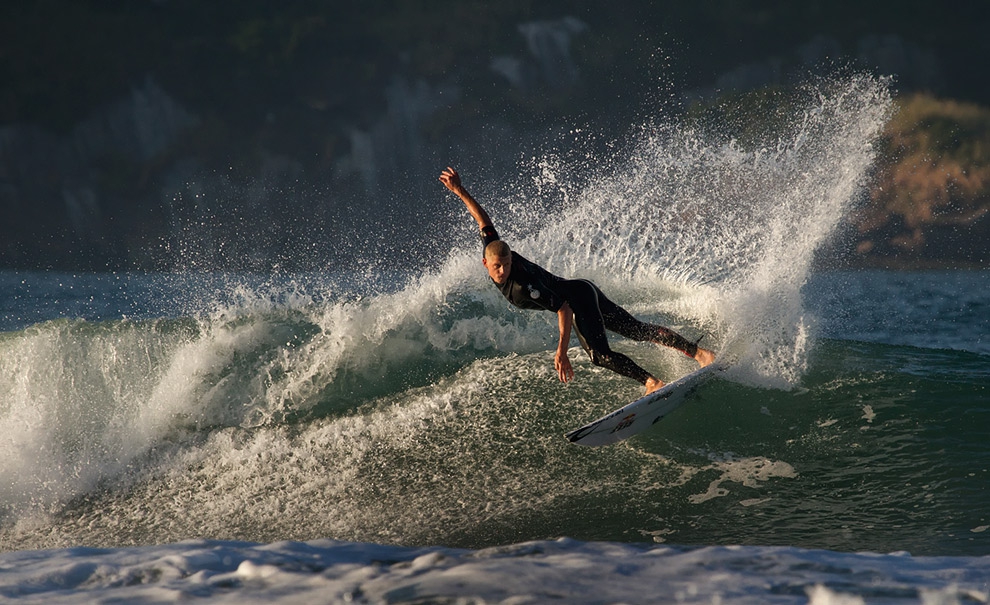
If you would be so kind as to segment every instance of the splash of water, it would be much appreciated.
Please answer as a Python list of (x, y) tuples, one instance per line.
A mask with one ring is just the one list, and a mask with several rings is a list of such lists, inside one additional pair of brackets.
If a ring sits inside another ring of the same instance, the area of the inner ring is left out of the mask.
[[(555, 219), (538, 221), (543, 227), (523, 241), (523, 247), (562, 275), (589, 276), (622, 290), (642, 290), (636, 298), (679, 298), (674, 305), (653, 305), (714, 334), (719, 348), (739, 361), (739, 377), (763, 386), (784, 387), (796, 385), (805, 369), (811, 334), (800, 293), (811, 271), (815, 252), (829, 239), (862, 196), (876, 153), (873, 145), (890, 114), (892, 102), (885, 82), (862, 75), (805, 87), (799, 100), (791, 99), (790, 119), (755, 142), (741, 143), (716, 124), (649, 123), (631, 137), (626, 155), (605, 162), (577, 176), (555, 156), (539, 158), (530, 170), (538, 191), (555, 190), (564, 202)], [(509, 228), (524, 233), (542, 211), (524, 213), (523, 223)]]

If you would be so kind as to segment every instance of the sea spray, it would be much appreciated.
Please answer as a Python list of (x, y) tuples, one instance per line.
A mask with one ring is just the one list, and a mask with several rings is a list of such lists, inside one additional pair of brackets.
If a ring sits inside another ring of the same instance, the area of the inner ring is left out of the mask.
[[(619, 289), (627, 299), (654, 298), (659, 309), (679, 282), (693, 286), (699, 296), (686, 300), (668, 320), (693, 324), (712, 336), (708, 344), (737, 360), (736, 377), (775, 388), (797, 385), (806, 366), (810, 326), (799, 294), (810, 273), (815, 252), (834, 235), (852, 207), (862, 199), (876, 154), (874, 145), (893, 107), (886, 83), (863, 75), (806, 85), (788, 100), (792, 115), (785, 125), (743, 145), (724, 124), (686, 124), (653, 120), (633, 133), (626, 152), (576, 178), (555, 158), (542, 158), (529, 170), (542, 189), (558, 187), (565, 206), (542, 229), (520, 245), (561, 275), (589, 277)], [(506, 218), (510, 232), (515, 227), (512, 216)], [(588, 183), (578, 191), (570, 182)]]

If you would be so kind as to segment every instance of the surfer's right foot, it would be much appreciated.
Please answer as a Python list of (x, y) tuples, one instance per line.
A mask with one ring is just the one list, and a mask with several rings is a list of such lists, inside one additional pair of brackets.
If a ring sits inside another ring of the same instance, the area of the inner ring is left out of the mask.
[(713, 363), (715, 358), (715, 355), (712, 351), (705, 349), (699, 347), (694, 357), (695, 360), (699, 363), (700, 367), (705, 367)]
[(663, 387), (664, 383), (660, 380), (652, 377), (649, 377), (645, 385), (646, 387), (646, 396), (653, 392)]

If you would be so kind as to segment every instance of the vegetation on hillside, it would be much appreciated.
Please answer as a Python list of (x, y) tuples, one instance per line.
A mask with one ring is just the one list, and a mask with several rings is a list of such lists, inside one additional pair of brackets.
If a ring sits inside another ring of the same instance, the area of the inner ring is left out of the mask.
[(990, 109), (974, 104), (936, 98), (928, 94), (914, 94), (898, 98), (896, 112), (886, 127), (881, 144), (884, 159), (871, 192), (871, 202), (856, 222), (860, 235), (858, 252), (914, 259), (926, 259), (977, 265), (990, 261), (990, 154)]

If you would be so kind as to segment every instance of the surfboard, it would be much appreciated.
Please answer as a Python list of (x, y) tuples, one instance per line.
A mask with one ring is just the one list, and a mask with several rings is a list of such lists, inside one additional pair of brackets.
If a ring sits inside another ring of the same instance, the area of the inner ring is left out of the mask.
[(585, 446), (598, 446), (610, 444), (623, 440), (646, 430), (688, 401), (700, 386), (725, 368), (717, 362), (693, 372), (593, 422), (564, 434), (573, 443)]

